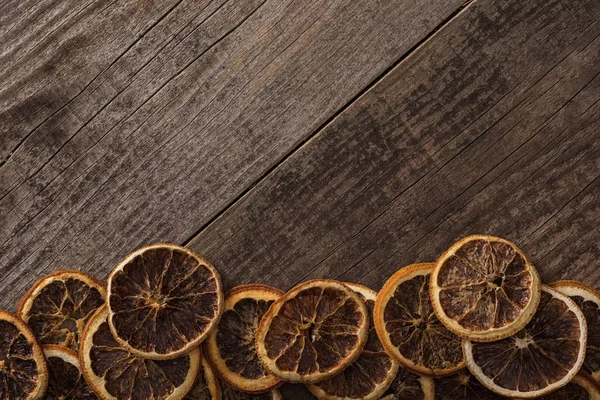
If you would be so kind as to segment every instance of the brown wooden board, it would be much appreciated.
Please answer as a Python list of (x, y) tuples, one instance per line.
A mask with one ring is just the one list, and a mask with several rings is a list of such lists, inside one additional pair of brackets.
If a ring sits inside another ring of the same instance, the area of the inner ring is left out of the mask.
[(545, 282), (567, 277), (600, 286), (600, 269), (595, 265), (599, 252), (600, 130), (600, 4), (596, 1), (480, 1), (473, 3), (311, 140), (189, 243), (190, 247), (206, 255), (220, 267), (226, 286), (246, 282), (264, 282), (286, 289), (306, 279), (324, 277), (363, 283), (377, 290), (396, 269), (411, 263), (435, 260), (453, 241), (472, 233), (494, 234), (514, 241), (531, 256)]
[(103, 278), (120, 259), (140, 245), (158, 241), (184, 242), (284, 157), (461, 6), (464, 0), (405, 1), (304, 0), (102, 1), (74, 2), (56, 0), (48, 2), (29, 1), (1, 6), (11, 11), (2, 15), (0, 65), (0, 265), (0, 308), (14, 309), (17, 299), (36, 278), (58, 268), (80, 268)]
[[(56, 0), (42, 4), (38, 1), (8, 2), (0, 6), (0, 274), (1, 308), (14, 309), (17, 299), (36, 278), (57, 268), (80, 268), (103, 278), (119, 259), (142, 244), (158, 241), (182, 242), (210, 259), (218, 268), (227, 287), (246, 282), (263, 282), (286, 289), (305, 279), (323, 277), (354, 281), (377, 289), (396, 269), (414, 262), (434, 260), (452, 242), (470, 233), (487, 233), (512, 239), (530, 255), (545, 281), (569, 277), (600, 287), (600, 269), (595, 266), (600, 249), (600, 53), (600, 3), (594, 0), (516, 1), (476, 0), (447, 22), (462, 2), (450, 1), (427, 2), (263, 1), (82, 2), (73, 7)], [(445, 25), (341, 113), (343, 107), (440, 23)], [(285, 398), (311, 398), (307, 391), (287, 384), (282, 388)]]

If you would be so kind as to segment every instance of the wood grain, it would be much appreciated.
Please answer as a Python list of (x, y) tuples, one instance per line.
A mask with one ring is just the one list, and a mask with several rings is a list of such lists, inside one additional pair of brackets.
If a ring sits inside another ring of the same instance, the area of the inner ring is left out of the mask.
[(41, 275), (57, 268), (81, 268), (103, 279), (120, 258), (142, 244), (159, 241), (184, 242), (237, 197), (460, 6), (463, 0), (410, 1), (290, 0), (220, 0), (155, 2), (93, 1), (69, 8), (68, 3), (55, 0), (45, 3), (26, 1), (5, 18), (9, 25), (2, 30), (0, 106), (0, 161), (0, 272), (1, 308), (13, 309), (17, 298)]
[(568, 277), (600, 286), (600, 270), (594, 266), (599, 249), (600, 134), (600, 4), (596, 1), (480, 1), (472, 4), (342, 114), (188, 244), (219, 265), (227, 286), (244, 282), (265, 282), (286, 289), (305, 279), (324, 277), (358, 282), (378, 289), (395, 270), (410, 263), (435, 260), (453, 241), (472, 233), (494, 234), (515, 241), (532, 257), (545, 281)]

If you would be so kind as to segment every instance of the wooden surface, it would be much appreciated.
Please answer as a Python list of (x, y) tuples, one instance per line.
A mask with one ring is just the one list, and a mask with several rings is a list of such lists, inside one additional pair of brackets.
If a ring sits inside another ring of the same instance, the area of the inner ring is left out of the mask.
[[(390, 274), (405, 264), (433, 260), (454, 241), (470, 233), (487, 233), (513, 239), (533, 260), (545, 281), (567, 277), (600, 287), (600, 228), (600, 3), (595, 0), (541, 0), (407, 1), (293, 0), (279, 1), (91, 1), (71, 6), (69, 1), (29, 1), (0, 3), (0, 291), (0, 307), (14, 310), (18, 299), (39, 276), (59, 268), (80, 268), (104, 279), (115, 263), (140, 245), (158, 241), (182, 242), (210, 259), (221, 272), (226, 287), (249, 282), (267, 283), (286, 289), (306, 279), (321, 277), (355, 281), (378, 289)], [(294, 388), (285, 387), (286, 398), (302, 398)]]
[(38, 276), (59, 268), (80, 268), (104, 278), (117, 261), (142, 244), (159, 241), (185, 242), (229, 205), (413, 47), (461, 6), (463, 0), (437, 0), (432, 2), (328, 0), (294, 1), (239, 0), (156, 2), (121, 0), (92, 2), (74, 10), (69, 1), (5, 3), (1, 26), (0, 125), (2, 134), (0, 178), (0, 274), (1, 307), (13, 309), (17, 299)]

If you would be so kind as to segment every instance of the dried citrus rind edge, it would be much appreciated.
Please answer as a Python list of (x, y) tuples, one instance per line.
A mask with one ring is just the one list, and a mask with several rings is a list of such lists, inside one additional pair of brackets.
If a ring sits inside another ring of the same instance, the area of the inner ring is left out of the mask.
[(587, 327), (584, 315), (574, 302), (567, 296), (545, 285), (542, 285), (542, 290), (547, 292), (554, 297), (559, 299), (567, 304), (570, 310), (574, 312), (578, 319), (581, 327), (579, 341), (581, 345), (576, 364), (567, 375), (560, 380), (551, 384), (540, 390), (528, 392), (523, 392), (505, 389), (493, 384), (492, 380), (483, 374), (482, 370), (475, 362), (472, 356), (472, 342), (468, 339), (463, 339), (463, 351), (467, 366), (472, 375), (484, 386), (495, 393), (508, 397), (517, 399), (526, 398), (535, 398), (552, 392), (568, 384), (579, 372), (583, 364), (585, 358), (585, 354), (587, 338)]
[[(226, 384), (235, 389), (245, 392), (255, 394), (259, 394), (268, 392), (275, 388), (281, 386), (283, 382), (276, 376), (272, 374), (257, 380), (247, 379), (229, 370), (221, 357), (217, 343), (218, 325), (211, 332), (203, 344), (205, 357), (211, 366), (211, 372), (216, 374)], [(281, 290), (267, 285), (259, 284), (245, 284), (230, 289), (225, 295), (223, 308), (223, 312), (233, 308), (236, 303), (245, 298), (263, 299), (269, 301), (271, 300), (275, 301), (285, 293)]]
[[(400, 269), (388, 279), (378, 294), (373, 312), (374, 321), (377, 334), (387, 353), (404, 367), (413, 372), (420, 375), (441, 377), (450, 375), (464, 368), (466, 365), (464, 360), (453, 368), (449, 368), (442, 370), (434, 370), (416, 364), (402, 355), (397, 348), (391, 342), (388, 334), (385, 328), (386, 324), (384, 318), (385, 307), (393, 296), (397, 287), (403, 282), (405, 282), (417, 276), (431, 274), (435, 263), (420, 263), (409, 265)], [(430, 278), (430, 287), (431, 285), (431, 276)]]
[[(187, 353), (196, 346), (200, 345), (217, 326), (223, 310), (223, 305), (224, 299), (222, 281), (220, 275), (214, 266), (206, 259), (185, 247), (169, 243), (156, 243), (141, 248), (131, 253), (116, 266), (111, 272), (108, 278), (106, 301), (109, 313), (108, 324), (115, 340), (124, 348), (128, 351), (140, 357), (156, 360), (163, 360), (176, 358)], [(211, 272), (214, 276), (217, 288), (216, 290), (217, 300), (217, 313), (203, 334), (199, 336), (180, 349), (169, 353), (145, 352), (133, 347), (125, 340), (119, 336), (112, 322), (113, 313), (110, 309), (110, 296), (113, 276), (120, 271), (135, 257), (147, 251), (156, 248), (164, 248), (183, 251), (205, 265)]]
[(63, 346), (51, 344), (42, 345), (42, 349), (46, 358), (57, 357), (62, 359), (70, 364), (74, 366), (81, 372), (80, 363), (79, 358), (77, 353), (70, 349)]
[(201, 362), (200, 368), (202, 368), (208, 388), (213, 400), (222, 400), (222, 391), (217, 376), (209, 362), (201, 350)]
[[(355, 292), (342, 282), (334, 280), (324, 279), (314, 279), (302, 283), (294, 287), (287, 292), (270, 307), (263, 317), (256, 332), (256, 346), (258, 356), (264, 367), (283, 381), (299, 383), (317, 383), (336, 375), (349, 365), (355, 361), (361, 354), (368, 337), (369, 324), (368, 311), (364, 303)], [(264, 341), (267, 331), (267, 323), (264, 321), (270, 321), (276, 314), (285, 300), (294, 296), (303, 290), (319, 285), (334, 286), (347, 292), (348, 296), (354, 299), (358, 305), (364, 318), (364, 325), (360, 327), (357, 335), (359, 340), (359, 344), (350, 355), (346, 357), (345, 362), (325, 373), (319, 373), (305, 376), (295, 373), (282, 372), (275, 368), (273, 363), (267, 355), (264, 346)]]
[[(526, 326), (533, 317), (538, 306), (541, 296), (541, 281), (537, 270), (531, 261), (524, 252), (513, 243), (505, 239), (487, 235), (472, 235), (464, 238), (455, 243), (441, 255), (436, 263), (431, 275), (430, 288), (430, 296), (434, 311), (439, 320), (445, 325), (448, 330), (461, 337), (480, 342), (488, 342), (500, 340), (510, 336), (519, 331)], [(501, 328), (494, 328), (484, 331), (477, 332), (466, 329), (454, 320), (447, 316), (438, 300), (439, 288), (436, 283), (441, 265), (451, 256), (466, 243), (474, 240), (495, 241), (507, 244), (523, 257), (531, 272), (532, 278), (532, 297), (518, 319), (507, 325)]]
[[(558, 280), (547, 285), (551, 287), (565, 295), (570, 297), (575, 296), (580, 296), (586, 301), (591, 301), (600, 307), (600, 292), (593, 288), (581, 282), (574, 280)], [(600, 370), (591, 373), (591, 378), (595, 380), (600, 386)]]

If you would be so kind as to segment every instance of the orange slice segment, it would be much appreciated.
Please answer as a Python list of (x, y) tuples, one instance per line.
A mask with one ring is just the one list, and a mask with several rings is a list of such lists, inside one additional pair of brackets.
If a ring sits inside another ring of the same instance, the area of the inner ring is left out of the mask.
[(41, 344), (52, 344), (66, 347), (74, 351), (78, 351), (80, 336), (88, 319), (98, 308), (104, 304), (106, 295), (105, 284), (82, 272), (76, 271), (58, 271), (37, 281), (21, 300), (19, 304), (17, 313), (22, 320), (28, 324)]
[(365, 400), (378, 399), (385, 393), (394, 379), (398, 370), (398, 364), (387, 354), (378, 338), (373, 323), (372, 312), (377, 294), (376, 292), (364, 286), (350, 283), (344, 283), (351, 289), (359, 295), (368, 309), (370, 318), (369, 335), (363, 351), (357, 360), (337, 375), (324, 381), (308, 386), (309, 390), (319, 399), (339, 400), (344, 399), (361, 399)]
[(462, 337), (477, 341), (489, 341), (498, 340), (512, 335), (524, 327), (535, 313), (540, 296), (540, 281), (537, 271), (522, 251), (514, 244), (504, 239), (490, 236), (475, 235), (464, 238), (450, 247), (438, 260), (431, 276), (431, 298), (436, 315), (447, 328)]
[(467, 339), (462, 342), (468, 368), (478, 381), (491, 390), (504, 396), (518, 398), (530, 398), (545, 395), (566, 385), (578, 372), (584, 362), (587, 331), (584, 314), (570, 298), (547, 286), (542, 286), (541, 300), (537, 311), (526, 327), (512, 336), (495, 342), (473, 342)]
[(410, 265), (399, 270), (385, 283), (376, 300), (374, 310), (374, 324), (380, 339), (387, 352), (402, 364), (413, 371), (421, 374), (438, 376), (450, 374), (464, 367), (464, 361), (461, 344), (461, 339), (448, 330), (439, 320), (433, 310), (429, 294), (430, 279), (434, 264), (430, 263)]
[(171, 244), (156, 244), (139, 249), (131, 254), (112, 271), (108, 280), (109, 325), (116, 340), (131, 352), (141, 357), (155, 359), (167, 359), (177, 357), (188, 352), (202, 342), (218, 322), (222, 309), (223, 297), (220, 276), (210, 263), (187, 248)]
[(262, 363), (269, 371), (283, 380), (294, 382), (315, 383), (329, 378), (339, 373), (358, 358), (367, 340), (368, 332), (368, 310), (358, 295), (341, 282), (329, 280), (311, 280), (296, 286), (273, 303), (262, 319), (256, 334), (257, 352)]
[(207, 357), (221, 379), (234, 388), (245, 392), (258, 393), (266, 392), (280, 384), (280, 379), (270, 373), (262, 366), (256, 352), (255, 339), (255, 333), (262, 318), (270, 306), (282, 295), (284, 291), (265, 285), (253, 284), (239, 286), (232, 289), (226, 294), (223, 313), (218, 325), (210, 334), (204, 345)]

